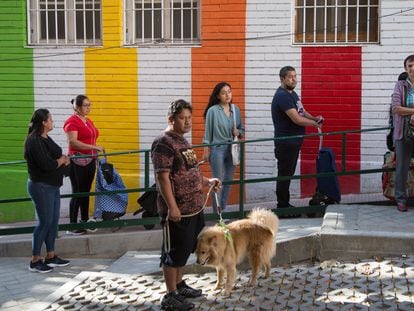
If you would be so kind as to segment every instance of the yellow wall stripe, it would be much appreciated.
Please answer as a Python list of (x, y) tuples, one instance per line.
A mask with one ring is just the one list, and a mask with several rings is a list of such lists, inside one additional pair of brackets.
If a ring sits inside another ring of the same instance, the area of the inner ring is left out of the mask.
[[(138, 109), (138, 82), (137, 51), (133, 48), (122, 48), (123, 36), (122, 28), (123, 18), (123, 1), (115, 0), (104, 0), (102, 4), (103, 48), (85, 48), (85, 66), (86, 94), (90, 99), (93, 105), (91, 118), (100, 131), (99, 144), (105, 147), (106, 152), (115, 152), (129, 150), (135, 150), (139, 148)], [(134, 188), (139, 187), (139, 156), (135, 155), (110, 156), (108, 161), (113, 163), (122, 176), (127, 188)], [(136, 200), (139, 193), (129, 193), (129, 212), (137, 209)]]

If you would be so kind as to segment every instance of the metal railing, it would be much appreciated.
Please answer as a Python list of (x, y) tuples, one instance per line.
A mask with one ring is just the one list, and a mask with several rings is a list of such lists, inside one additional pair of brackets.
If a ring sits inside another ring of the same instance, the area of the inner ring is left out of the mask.
[[(222, 217), (226, 219), (241, 218), (245, 217), (246, 212), (244, 206), (245, 189), (243, 185), (250, 184), (268, 182), (272, 182), (280, 180), (290, 180), (323, 177), (353, 175), (380, 173), (395, 170), (382, 168), (359, 170), (346, 170), (347, 140), (347, 135), (351, 134), (367, 132), (375, 132), (389, 130), (389, 127), (321, 133), (283, 137), (277, 137), (249, 140), (242, 140), (237, 142), (240, 146), (241, 161), (240, 162), (240, 175), (239, 179), (227, 181), (223, 181), (223, 184), (234, 184), (239, 186), (239, 210), (235, 212), (223, 212)], [(276, 177), (254, 178), (245, 179), (245, 163), (244, 159), (246, 144), (251, 144), (255, 143), (289, 139), (302, 137), (306, 138), (322, 136), (333, 136), (340, 135), (342, 143), (341, 152), (341, 169), (335, 172)], [(68, 194), (61, 195), (61, 198), (65, 198), (85, 196), (110, 195), (116, 193), (126, 193), (152, 191), (153, 190), (150, 186), (150, 150), (134, 150), (128, 151), (100, 154), (100, 156), (109, 156), (131, 154), (144, 153), (144, 188), (132, 188), (124, 190), (95, 192), (88, 192)], [(92, 229), (98, 228), (119, 227), (139, 225), (153, 225), (159, 223), (159, 217), (147, 217), (149, 218), (125, 219), (87, 223), (67, 224), (59, 224), (59, 230)], [(275, 209), (274, 211), (278, 216), (285, 215), (303, 213), (314, 213), (324, 211), (325, 206), (306, 206), (293, 208)], [(29, 233), (33, 232), (34, 226), (18, 227), (0, 229), (0, 235), (7, 235)], [(31, 201), (30, 197), (18, 198), (0, 199), (0, 204)], [(206, 220), (215, 220), (220, 219), (218, 215), (214, 213), (205, 213)], [(25, 163), (25, 161), (12, 161), (0, 163), (0, 166)], [(210, 145), (194, 145), (193, 148), (218, 145), (220, 144), (212, 144)], [(233, 144), (236, 142), (229, 142), (226, 144)], [(84, 156), (75, 156), (78, 157), (86, 157)]]

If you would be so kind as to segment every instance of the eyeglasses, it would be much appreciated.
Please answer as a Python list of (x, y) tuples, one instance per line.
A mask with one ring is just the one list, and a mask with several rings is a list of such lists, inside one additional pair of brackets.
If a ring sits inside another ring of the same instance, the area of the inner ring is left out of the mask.
[(82, 107), (90, 108), (92, 105), (93, 104), (82, 104)]

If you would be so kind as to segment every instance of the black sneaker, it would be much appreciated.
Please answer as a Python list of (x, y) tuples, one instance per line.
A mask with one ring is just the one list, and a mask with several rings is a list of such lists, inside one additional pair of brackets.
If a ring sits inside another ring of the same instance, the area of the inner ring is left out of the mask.
[(182, 296), (189, 298), (193, 298), (200, 297), (202, 294), (202, 290), (193, 288), (187, 285), (184, 280), (178, 284), (177, 285), (177, 292)]
[(43, 273), (47, 273), (53, 271), (53, 268), (46, 265), (41, 259), (33, 263), (32, 260), (29, 265), (29, 271)]
[(190, 310), (194, 308), (194, 304), (187, 302), (181, 295), (176, 292), (172, 292), (168, 293), (162, 298), (161, 303), (161, 308), (162, 310), (171, 311), (179, 311)]
[[(281, 215), (278, 215), (278, 218), (300, 218), (301, 216), (301, 214), (285, 214)], [(282, 206), (278, 204), (277, 207), (277, 209), (290, 208), (295, 208), (295, 206), (294, 206), (290, 204), (289, 204), (286, 206)]]
[(45, 262), (44, 262), (47, 266), (52, 267), (62, 267), (67, 266), (71, 263), (69, 262), (71, 261), (62, 259), (55, 255), (54, 257), (49, 259), (47, 258), (45, 258)]
[(66, 231), (66, 234), (69, 235), (77, 236), (82, 235), (87, 233), (87, 231), (83, 229), (78, 229), (80, 230), (71, 230)]

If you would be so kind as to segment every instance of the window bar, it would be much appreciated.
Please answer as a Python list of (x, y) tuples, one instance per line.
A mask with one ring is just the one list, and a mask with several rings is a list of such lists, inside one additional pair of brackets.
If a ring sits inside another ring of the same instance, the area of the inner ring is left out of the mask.
[(83, 13), (82, 11), (83, 15), (83, 44), (86, 44), (86, 0), (83, 0)]
[(95, 31), (95, 0), (92, 0), (92, 34), (93, 38), (92, 36), (93, 45), (96, 45), (96, 39), (95, 41), (96, 36)]
[(184, 14), (184, 9), (183, 0), (181, 0), (181, 26), (180, 24), (181, 32), (181, 43), (183, 43), (184, 39), (184, 33), (183, 35), (184, 28), (183, 30), (184, 20), (183, 22)]
[(36, 37), (36, 43), (39, 44), (40, 44), (41, 36), (41, 25), (40, 18), (41, 20), (40, 7), (40, 0), (35, 0), (36, 2), (36, 7), (35, 11), (36, 15), (36, 26), (37, 30)]
[(145, 38), (144, 33), (145, 33), (144, 22), (144, 16), (145, 18), (144, 9), (144, 0), (141, 0), (141, 42), (143, 43), (145, 42)]
[(346, 3), (345, 24), (345, 42), (348, 43), (348, 28), (349, 24), (348, 21), (348, 15), (349, 1), (347, 0)]
[(77, 44), (77, 26), (76, 22), (77, 18), (76, 3), (77, 0), (73, 0), (73, 18), (74, 34), (74, 43)]
[(370, 42), (370, 13), (371, 5), (370, 0), (368, 1), (367, 12), (367, 36), (366, 41), (367, 43)]
[(69, 44), (68, 43), (68, 28), (67, 30), (68, 12), (67, 3), (65, 0), (63, 4), (64, 6), (64, 33), (65, 45)]
[(170, 5), (171, 10), (170, 8), (171, 24), (170, 22), (171, 41), (173, 44), (174, 40), (174, 26), (173, 28), (174, 22), (174, 0), (171, 0), (170, 3), (171, 7)]
[(164, 5), (164, 1), (161, 1), (161, 38), (164, 39), (165, 39), (164, 24), (165, 20), (164, 22), (164, 17), (166, 9), (165, 9)]
[(46, 44), (49, 44), (49, 35), (48, 18), (48, 0), (45, 0), (45, 14), (46, 18), (45, 16), (46, 22)]
[(324, 15), (324, 43), (328, 42), (327, 41), (327, 0), (325, 0)]
[(337, 43), (338, 26), (338, 0), (336, 0), (335, 3), (335, 14), (334, 19), (335, 17), (334, 24), (334, 42)]
[(302, 30), (303, 36), (302, 40), (304, 44), (306, 41), (306, 13), (307, 13), (306, 10), (306, 1), (304, 2), (303, 11), (303, 28)]
[(154, 17), (154, 12), (155, 8), (154, 4), (154, 0), (151, 0), (151, 41), (154, 42), (154, 22), (155, 24)]
[(190, 41), (192, 42), (194, 41), (193, 34), (194, 29), (193, 28), (193, 18), (194, 20), (193, 11), (194, 9), (193, 4), (193, 0), (190, 0)]
[[(131, 6), (132, 12), (132, 27), (129, 28), (132, 28), (132, 43), (135, 44), (136, 42), (136, 9), (136, 5), (135, 1), (131, 1), (132, 3), (132, 8)], [(131, 43), (130, 41), (129, 43)]]
[(316, 0), (314, 0), (314, 15), (313, 13), (314, 17), (314, 21), (313, 34), (313, 42), (316, 43), (316, 34), (317, 28), (316, 30), (317, 24), (317, 17), (316, 15), (317, 11)]
[(58, 11), (57, 0), (55, 0), (55, 42), (57, 46), (58, 44)]
[(360, 42), (359, 41), (359, 13), (360, 5), (359, 0), (357, 0), (356, 9), (356, 43)]

